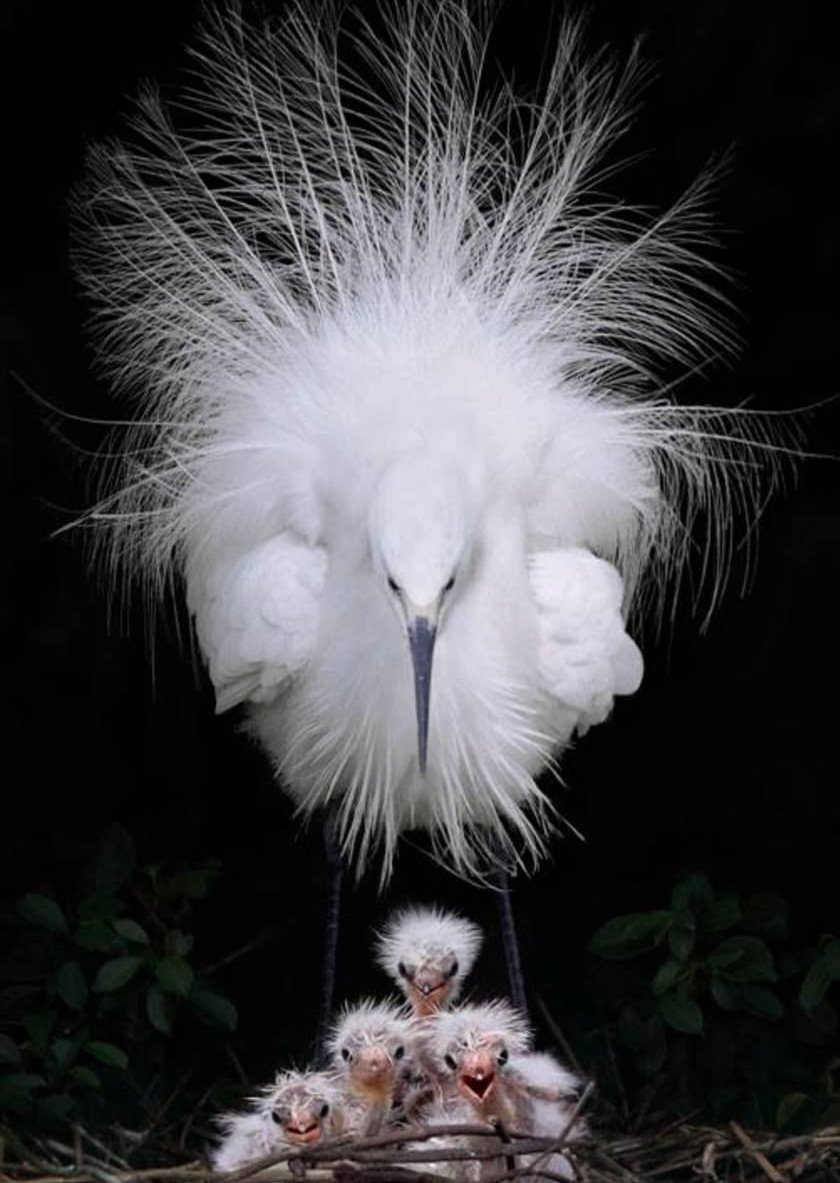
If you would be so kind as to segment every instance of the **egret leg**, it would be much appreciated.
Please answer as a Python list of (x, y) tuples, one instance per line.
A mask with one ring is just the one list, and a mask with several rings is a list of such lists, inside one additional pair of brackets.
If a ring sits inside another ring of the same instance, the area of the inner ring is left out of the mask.
[(510, 884), (510, 877), (504, 869), (498, 867), (493, 872), (499, 922), (503, 948), (507, 965), (510, 999), (514, 1006), (527, 1018), (528, 1012), (520, 952), (514, 917)]
[(327, 887), (321, 984), (316, 1044), (316, 1058), (319, 1064), (325, 1065), (327, 1061), (326, 1050), (326, 1039), (332, 1017), (334, 1002), (337, 961), (338, 937), (340, 924), (341, 900), (344, 871), (338, 835), (337, 813), (330, 808), (325, 815), (323, 831), (326, 860)]

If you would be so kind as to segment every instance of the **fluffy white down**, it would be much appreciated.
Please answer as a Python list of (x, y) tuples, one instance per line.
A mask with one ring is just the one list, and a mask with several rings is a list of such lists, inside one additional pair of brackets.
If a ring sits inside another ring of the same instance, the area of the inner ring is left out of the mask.
[(321, 1106), (326, 1102), (328, 1109), (326, 1119), (321, 1121), (323, 1136), (328, 1137), (341, 1133), (343, 1094), (338, 1082), (327, 1073), (288, 1070), (278, 1073), (274, 1081), (248, 1099), (245, 1112), (221, 1114), (217, 1120), (221, 1139), (211, 1153), (211, 1166), (218, 1171), (234, 1170), (269, 1154), (278, 1153), (292, 1146), (283, 1131), (283, 1122), (274, 1121), (275, 1114), (284, 1110), (310, 1111), (315, 1118), (322, 1120)]
[[(690, 551), (699, 553), (711, 605), (722, 590), (739, 518), (750, 528), (779, 472), (774, 430), (759, 416), (677, 406), (670, 396), (679, 375), (727, 350), (730, 339), (711, 269), (698, 254), (707, 235), (701, 185), (658, 218), (603, 202), (603, 156), (633, 111), (638, 64), (582, 55), (579, 28), (565, 23), (539, 100), (479, 84), (490, 53), (485, 6), (462, 0), (400, 0), (371, 28), (336, 7), (294, 2), (279, 28), (247, 28), (234, 8), (210, 17), (197, 49), (186, 117), (149, 90), (140, 101), (131, 142), (95, 148), (78, 200), (77, 268), (93, 299), (101, 368), (135, 406), (105, 468), (96, 520), (108, 524), (105, 569), (115, 586), (139, 578), (152, 614), (181, 575), (221, 710), (246, 702), (252, 728), (302, 812), (337, 802), (343, 850), (363, 869), (376, 847), (387, 877), (401, 831), (426, 828), (436, 855), (462, 874), (481, 876), (489, 859), (528, 868), (543, 854), (553, 814), (535, 779), (575, 734), (605, 717), (615, 694), (632, 692), (642, 668), (622, 623), (629, 610), (667, 614)], [(386, 468), (420, 451), (456, 473), (469, 559), (448, 604), (435, 651), (426, 776), (418, 771), (412, 678), (405, 636), (371, 552), (369, 509)], [(581, 547), (616, 568), (597, 621), (572, 585), (571, 561), (591, 591)]]
[(527, 1022), (517, 1010), (500, 999), (481, 1004), (466, 1004), (438, 1013), (423, 1025), (423, 1038), (429, 1051), (439, 1065), (448, 1053), (454, 1053), (457, 1061), (460, 1053), (498, 1042), (504, 1045), (510, 1056), (523, 1054), (530, 1049), (532, 1034)]
[(274, 1150), (280, 1150), (284, 1144), (279, 1134), (273, 1135), (262, 1116), (257, 1113), (227, 1114), (219, 1120), (221, 1139), (218, 1145), (211, 1153), (211, 1164), (214, 1171), (229, 1171), (234, 1170), (269, 1154)]
[(375, 948), (377, 961), (384, 971), (399, 984), (400, 976), (398, 966), (402, 963), (416, 969), (423, 966), (444, 964), (454, 956), (459, 965), (451, 998), (456, 998), (463, 981), (471, 971), (482, 942), (482, 933), (478, 926), (465, 918), (437, 907), (408, 907), (397, 912), (391, 917), (378, 935)]
[(330, 1031), (326, 1049), (336, 1067), (342, 1068), (342, 1049), (346, 1048), (354, 1054), (366, 1046), (381, 1045), (391, 1052), (397, 1046), (410, 1044), (414, 1029), (409, 1013), (403, 1006), (366, 999), (354, 1004), (348, 1004), (343, 1008)]

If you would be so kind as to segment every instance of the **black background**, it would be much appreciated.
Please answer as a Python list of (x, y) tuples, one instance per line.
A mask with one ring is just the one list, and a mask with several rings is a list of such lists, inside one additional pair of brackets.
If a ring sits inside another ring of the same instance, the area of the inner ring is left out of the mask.
[[(108, 598), (91, 577), (80, 533), (52, 534), (90, 502), (90, 462), (82, 450), (97, 434), (45, 408), (44, 402), (72, 415), (112, 417), (116, 407), (90, 375), (82, 306), (67, 265), (66, 194), (81, 172), (85, 143), (120, 129), (139, 81), (150, 76), (174, 82), (199, 5), (183, 0), (37, 2), (6, 0), (0, 19), (2, 105), (2, 407), (4, 696), (1, 890), (9, 901), (24, 890), (60, 890), (106, 824), (117, 819), (133, 831), (145, 860), (220, 858), (223, 872), (199, 934), (208, 962), (271, 928), (261, 949), (233, 965), (223, 985), (240, 1006), (246, 1063), (255, 1070), (306, 1048), (315, 1017), (323, 885), (319, 834), (301, 829), (259, 755), (228, 717), (216, 719), (206, 679), (179, 650), (174, 630), (160, 634), (149, 653), (138, 611), (124, 630), (108, 624)], [(566, 756), (561, 808), (586, 838), (555, 841), (552, 861), (516, 891), (525, 962), (532, 986), (560, 1011), (575, 1004), (571, 967), (595, 925), (617, 912), (664, 905), (675, 873), (698, 867), (736, 888), (782, 891), (804, 936), (839, 930), (837, 877), (839, 720), (837, 706), (840, 468), (829, 460), (803, 461), (797, 483), (771, 505), (761, 525), (758, 570), (747, 597), (731, 592), (706, 634), (682, 615), (668, 644), (646, 644), (647, 675), (642, 689)], [(614, 183), (617, 193), (661, 206), (677, 196), (709, 160), (733, 153), (716, 190), (716, 217), (725, 231), (723, 259), (738, 277), (744, 349), (735, 368), (686, 391), (686, 397), (725, 404), (750, 398), (756, 408), (798, 408), (838, 392), (836, 271), (840, 249), (836, 189), (840, 96), (833, 35), (822, 7), (789, 0), (591, 3), (589, 39), (626, 53), (638, 33), (655, 70), (627, 150), (648, 153)], [(369, 931), (397, 901), (425, 898), (455, 905), (492, 927), (492, 900), (407, 848), (389, 892), (379, 896), (374, 874), (349, 895), (339, 986), (343, 996), (384, 986), (368, 963)], [(507, 8), (499, 50), (526, 81), (539, 66), (550, 5), (520, 2)], [(807, 419), (809, 449), (837, 455), (840, 441), (837, 406), (826, 405)], [(482, 992), (502, 985), (500, 957), (491, 943), (482, 961)]]

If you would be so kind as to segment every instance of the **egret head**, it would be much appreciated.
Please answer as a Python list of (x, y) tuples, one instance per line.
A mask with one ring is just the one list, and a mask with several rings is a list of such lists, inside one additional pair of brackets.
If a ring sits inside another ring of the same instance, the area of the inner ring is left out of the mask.
[(418, 759), (421, 772), (425, 772), (428, 730), (432, 661), (437, 633), (443, 622), (449, 603), (458, 593), (458, 583), (465, 570), (471, 547), (471, 530), (466, 481), (456, 467), (426, 453), (410, 453), (388, 467), (378, 481), (371, 504), (369, 527), (374, 568), (381, 582), (382, 593), (389, 599), (406, 632), (413, 664), (418, 738)]

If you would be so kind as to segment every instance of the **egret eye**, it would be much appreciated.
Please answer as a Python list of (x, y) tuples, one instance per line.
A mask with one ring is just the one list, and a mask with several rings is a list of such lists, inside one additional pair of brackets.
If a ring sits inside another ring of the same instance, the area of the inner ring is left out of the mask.
[(500, 1050), (497, 1055), (497, 1062), (501, 1067), (507, 1062), (509, 1058), (509, 1054), (507, 1049), (503, 1047)]
[(457, 1067), (457, 1063), (454, 1056), (447, 1052), (444, 1057), (444, 1061), (446, 1065), (449, 1069), (454, 1071)]
[(454, 978), (457, 973), (459, 968), (458, 961), (454, 960), (451, 966), (447, 972), (446, 976), (450, 979)]
[(330, 1107), (328, 1103), (324, 1102), (321, 1106), (320, 1111), (320, 1117), (323, 1118), (327, 1116), (329, 1112)]
[(455, 575), (453, 574), (449, 579), (442, 589), (444, 593), (448, 593), (453, 587), (455, 583)]
[(387, 578), (387, 583), (389, 588), (394, 592), (399, 592), (400, 588), (397, 582), (389, 575)]
[(408, 978), (407, 970), (404, 962), (400, 961), (398, 964), (397, 969), (399, 976), (406, 979)]
[(352, 1058), (352, 1054), (347, 1047), (342, 1047), (340, 1053), (342, 1058), (345, 1062), (349, 1062)]
[(404, 1047), (401, 1045), (395, 1049), (394, 1054), (394, 1060), (400, 1060), (404, 1057), (405, 1051)]

